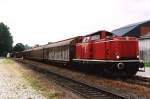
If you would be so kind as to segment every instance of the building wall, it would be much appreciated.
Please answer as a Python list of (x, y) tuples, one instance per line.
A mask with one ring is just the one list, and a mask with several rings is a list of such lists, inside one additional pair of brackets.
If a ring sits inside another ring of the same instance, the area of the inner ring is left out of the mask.
[(140, 39), (139, 42), (140, 55), (140, 59), (144, 60), (146, 62), (150, 62), (150, 38), (148, 39)]
[(150, 33), (150, 26), (141, 26), (141, 32), (140, 30), (141, 34), (142, 35), (146, 35)]

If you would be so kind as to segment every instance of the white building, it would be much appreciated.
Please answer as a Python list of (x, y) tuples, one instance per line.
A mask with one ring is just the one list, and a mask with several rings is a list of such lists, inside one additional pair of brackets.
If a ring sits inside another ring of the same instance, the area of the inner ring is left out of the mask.
[(150, 64), (150, 34), (145, 36), (144, 36), (139, 39), (139, 44), (140, 54), (140, 58), (146, 62), (149, 62)]

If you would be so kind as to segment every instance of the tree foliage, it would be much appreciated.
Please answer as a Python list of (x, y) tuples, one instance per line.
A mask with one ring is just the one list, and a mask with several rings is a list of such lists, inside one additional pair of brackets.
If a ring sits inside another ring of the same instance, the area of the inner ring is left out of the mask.
[(13, 47), (13, 51), (16, 52), (20, 52), (24, 50), (25, 50), (25, 46), (21, 43), (18, 43)]
[(25, 50), (32, 49), (30, 48), (32, 47), (27, 44), (25, 44)]
[(9, 27), (6, 27), (8, 26), (3, 23), (0, 23), (0, 56), (6, 56), (7, 53), (12, 51), (13, 37), (12, 37), (10, 32), (9, 31)]

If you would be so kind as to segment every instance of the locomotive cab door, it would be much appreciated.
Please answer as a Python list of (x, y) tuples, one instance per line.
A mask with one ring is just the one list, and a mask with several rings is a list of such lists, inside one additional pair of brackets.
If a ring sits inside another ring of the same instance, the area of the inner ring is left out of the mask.
[(85, 37), (82, 42), (82, 59), (90, 59), (92, 56), (91, 57), (92, 53), (92, 45), (90, 41), (90, 36), (86, 37)]
[(105, 47), (105, 59), (107, 60), (111, 59), (111, 55), (113, 52), (111, 51), (115, 50), (111, 48), (113, 47), (111, 47), (113, 42), (111, 42), (112, 37), (113, 35), (109, 33), (103, 32), (102, 33), (102, 38), (105, 39), (105, 45), (104, 43)]
[(107, 60), (110, 59), (111, 55), (110, 56), (111, 45), (110, 47), (110, 42), (105, 42), (105, 46), (106, 50), (105, 49), (106, 53), (105, 51), (106, 58)]

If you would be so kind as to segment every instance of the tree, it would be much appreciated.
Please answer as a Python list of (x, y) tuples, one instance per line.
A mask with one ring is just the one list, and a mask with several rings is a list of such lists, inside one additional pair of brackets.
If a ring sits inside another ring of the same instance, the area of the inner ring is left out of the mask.
[(25, 50), (31, 49), (31, 46), (30, 46), (26, 44), (25, 45)]
[(21, 43), (18, 43), (13, 47), (13, 51), (16, 52), (20, 52), (24, 50), (25, 50), (25, 46)]
[(7, 53), (12, 51), (13, 37), (12, 37), (10, 32), (9, 31), (9, 27), (6, 27), (8, 26), (3, 23), (0, 23), (0, 56), (6, 56)]

